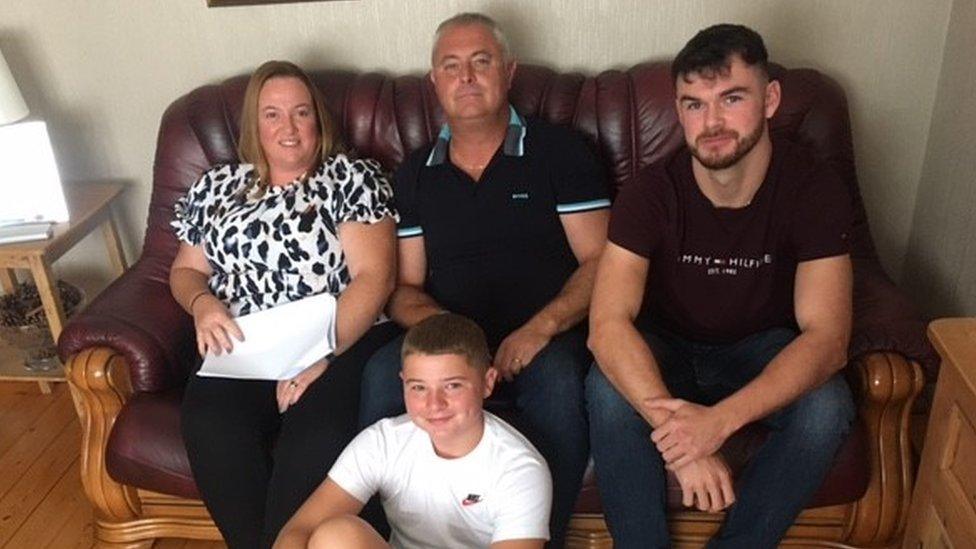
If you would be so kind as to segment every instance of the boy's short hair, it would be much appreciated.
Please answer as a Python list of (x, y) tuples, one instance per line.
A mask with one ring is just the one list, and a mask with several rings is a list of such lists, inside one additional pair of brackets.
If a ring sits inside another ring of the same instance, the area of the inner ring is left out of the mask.
[(463, 356), (471, 367), (484, 371), (489, 367), (491, 360), (485, 335), (482, 329), (473, 321), (463, 316), (452, 313), (442, 313), (427, 318), (410, 329), (405, 336), (401, 351), (401, 360), (413, 354), (431, 355), (454, 354)]
[(750, 66), (757, 66), (768, 79), (768, 54), (762, 38), (757, 32), (743, 25), (733, 24), (717, 24), (701, 30), (689, 41), (673, 60), (671, 68), (672, 82), (676, 84), (678, 78), (686, 78), (696, 73), (709, 79), (713, 75), (722, 74), (729, 70), (731, 55), (738, 55), (744, 63)]

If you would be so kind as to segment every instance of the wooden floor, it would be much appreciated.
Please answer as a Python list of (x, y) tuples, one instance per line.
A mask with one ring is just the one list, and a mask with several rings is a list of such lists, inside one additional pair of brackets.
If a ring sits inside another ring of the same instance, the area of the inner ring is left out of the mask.
[[(92, 510), (83, 493), (79, 470), (80, 428), (67, 387), (64, 383), (54, 384), (51, 395), (42, 395), (36, 383), (0, 382), (0, 549), (93, 548)], [(153, 547), (160, 549), (216, 549), (225, 547), (223, 543), (178, 540), (160, 540)]]

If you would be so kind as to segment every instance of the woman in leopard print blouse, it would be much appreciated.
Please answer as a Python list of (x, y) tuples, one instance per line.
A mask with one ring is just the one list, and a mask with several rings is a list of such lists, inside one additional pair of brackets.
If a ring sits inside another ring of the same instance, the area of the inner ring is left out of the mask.
[(229, 352), (241, 334), (233, 318), (326, 291), (338, 297), (336, 357), (309, 367), (289, 381), (254, 381), (191, 376), (182, 406), (182, 427), (192, 471), (206, 505), (230, 547), (269, 547), (278, 531), (325, 476), (329, 468), (355, 432), (361, 368), (373, 351), (394, 336), (393, 324), (382, 322), (382, 308), (393, 288), (395, 267), (394, 213), (391, 187), (376, 161), (351, 158), (340, 152), (337, 135), (320, 93), (301, 69), (288, 62), (271, 61), (256, 69), (245, 92), (239, 153), (244, 163), (218, 166), (206, 172), (176, 205), (175, 232), (181, 243), (169, 277), (174, 297), (194, 318), (199, 354)]

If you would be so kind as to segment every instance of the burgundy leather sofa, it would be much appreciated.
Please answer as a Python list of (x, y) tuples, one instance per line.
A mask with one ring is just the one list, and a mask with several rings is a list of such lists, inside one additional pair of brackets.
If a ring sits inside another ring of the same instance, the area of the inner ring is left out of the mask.
[[(235, 146), (246, 75), (194, 90), (175, 101), (164, 113), (159, 132), (148, 221), (141, 258), (65, 327), (59, 342), (83, 426), (82, 475), (86, 493), (96, 511), (95, 537), (103, 546), (148, 546), (155, 537), (220, 538), (198, 498), (180, 436), (178, 416), (183, 385), (197, 362), (191, 318), (172, 299), (166, 279), (178, 244), (169, 226), (174, 202), (207, 167), (236, 159)], [(847, 372), (858, 397), (861, 422), (837, 457), (836, 463), (810, 508), (803, 513), (789, 533), (791, 543), (816, 546), (875, 546), (891, 542), (903, 526), (912, 484), (912, 464), (908, 437), (909, 411), (926, 378), (933, 379), (937, 360), (925, 337), (925, 325), (884, 273), (877, 259), (858, 187), (847, 106), (843, 91), (826, 76), (808, 69), (787, 70), (777, 66), (772, 70), (783, 86), (783, 103), (771, 124), (774, 131), (808, 144), (837, 169), (851, 189), (857, 218), (853, 234), (855, 282), (855, 322)], [(595, 76), (559, 73), (541, 66), (521, 66), (510, 97), (517, 110), (575, 128), (588, 138), (604, 162), (614, 190), (632, 179), (641, 169), (677, 148), (682, 140), (673, 109), (673, 92), (667, 63), (645, 63), (623, 71), (608, 71)], [(408, 153), (434, 140), (443, 117), (428, 80), (420, 75), (394, 76), (325, 70), (314, 74), (350, 145), (360, 154), (376, 158), (392, 171)], [(568, 542), (575, 547), (611, 547), (591, 475), (578, 503)], [(678, 487), (672, 483), (672, 530), (676, 541), (699, 543), (715, 530), (722, 516), (681, 509)], [(764, 437), (761, 428), (747, 428), (735, 436), (723, 450), (737, 471)]]

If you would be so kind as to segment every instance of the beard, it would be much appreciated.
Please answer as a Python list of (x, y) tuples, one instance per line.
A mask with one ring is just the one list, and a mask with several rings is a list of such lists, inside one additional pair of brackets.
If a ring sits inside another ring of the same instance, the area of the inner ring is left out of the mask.
[[(696, 139), (694, 144), (689, 144), (690, 153), (706, 168), (712, 170), (723, 170), (736, 164), (753, 149), (761, 137), (766, 127), (766, 120), (764, 119), (752, 132), (743, 137), (739, 137), (738, 133), (731, 131), (722, 131), (699, 135)], [(736, 142), (735, 150), (725, 156), (717, 155), (706, 156), (696, 145), (700, 140), (715, 137), (721, 135), (728, 135), (734, 137)]]

